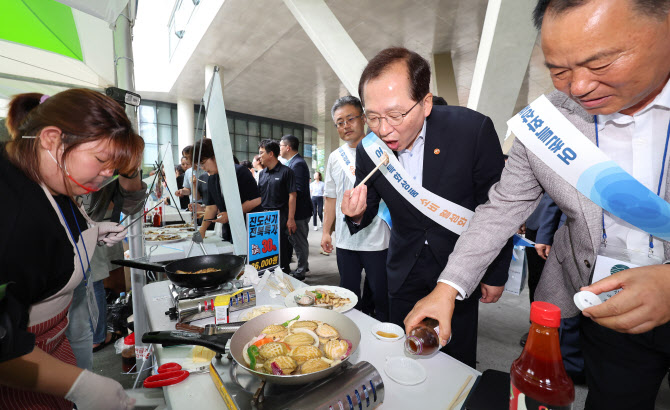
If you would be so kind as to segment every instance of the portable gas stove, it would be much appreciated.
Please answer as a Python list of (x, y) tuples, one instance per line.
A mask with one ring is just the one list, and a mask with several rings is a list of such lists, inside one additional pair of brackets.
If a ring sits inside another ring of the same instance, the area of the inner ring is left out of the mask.
[(218, 356), (212, 360), (210, 367), (210, 375), (228, 408), (232, 410), (281, 410), (285, 409), (353, 410), (374, 409), (383, 402), (385, 389), (382, 377), (374, 366), (364, 361), (353, 365), (348, 362), (344, 363), (341, 371), (327, 378), (300, 386), (290, 385), (281, 385), (266, 383), (236, 364), (231, 355)]
[(180, 322), (185, 323), (214, 316), (214, 300), (217, 296), (236, 295), (231, 298), (229, 312), (245, 309), (256, 305), (256, 295), (253, 286), (243, 286), (242, 281), (236, 280), (235, 281), (227, 282), (218, 286), (207, 288), (191, 288), (181, 287), (170, 283), (169, 288), (173, 305), (165, 314), (169, 316), (171, 320), (176, 320)]

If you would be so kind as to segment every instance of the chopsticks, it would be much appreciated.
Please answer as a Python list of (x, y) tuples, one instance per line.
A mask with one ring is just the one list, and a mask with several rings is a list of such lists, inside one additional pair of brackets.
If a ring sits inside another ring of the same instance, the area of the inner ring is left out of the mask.
[[(389, 163), (389, 158), (387, 153), (384, 153), (381, 158), (381, 160), (373, 170), (354, 188), (355, 189), (366, 183), (372, 176), (381, 166), (386, 165)], [(350, 198), (353, 194), (353, 189), (350, 196)]]
[(468, 385), (472, 379), (472, 375), (468, 375), (465, 381), (447, 408), (448, 410), (452, 410), (455, 409), (458, 404), (466, 398), (470, 391), (470, 389), (464, 392), (465, 389)]

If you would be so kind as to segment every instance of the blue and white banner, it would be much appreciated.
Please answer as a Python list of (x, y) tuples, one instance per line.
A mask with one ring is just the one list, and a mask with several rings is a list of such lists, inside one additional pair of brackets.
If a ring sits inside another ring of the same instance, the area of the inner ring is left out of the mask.
[(373, 161), (378, 163), (385, 152), (389, 159), (388, 165), (380, 167), (379, 170), (394, 188), (411, 204), (418, 210), (443, 227), (459, 235), (467, 229), (474, 212), (466, 208), (445, 199), (425, 189), (411, 178), (404, 169), (391, 150), (374, 133), (370, 133), (361, 141), (367, 154)]
[(661, 239), (670, 240), (670, 205), (634, 178), (608, 157), (555, 108), (547, 98), (543, 95), (529, 105), (507, 122), (511, 130), (522, 143), (548, 166), (588, 198), (603, 209), (650, 234)]
[[(355, 184), (355, 160), (344, 147), (340, 147), (335, 155), (342, 168), (344, 173), (350, 181), (353, 187)], [(377, 216), (387, 223), (388, 227), (392, 229), (392, 220), (387, 206), (383, 200), (379, 204)]]

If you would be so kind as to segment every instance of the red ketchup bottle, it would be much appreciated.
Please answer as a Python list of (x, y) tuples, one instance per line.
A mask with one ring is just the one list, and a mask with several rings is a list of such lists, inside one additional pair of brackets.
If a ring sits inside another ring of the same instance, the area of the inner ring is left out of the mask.
[(560, 325), (560, 308), (547, 302), (532, 302), (530, 317), (532, 323), (526, 344), (519, 358), (514, 361), (511, 368), (510, 410), (524, 409), (533, 410), (543, 409), (556, 410), (572, 409), (572, 404), (575, 396), (573, 383), (566, 373), (562, 360), (560, 349), (558, 329)]

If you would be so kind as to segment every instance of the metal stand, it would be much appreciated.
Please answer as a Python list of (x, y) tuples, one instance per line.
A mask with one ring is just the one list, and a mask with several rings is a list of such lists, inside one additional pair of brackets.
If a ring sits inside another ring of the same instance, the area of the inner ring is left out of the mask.
[(207, 255), (207, 253), (203, 243), (203, 239), (199, 231), (194, 232), (194, 233), (192, 237), (190, 246), (188, 251), (185, 257), (189, 257), (193, 248), (193, 245), (197, 243), (200, 247), (203, 253), (203, 255)]

